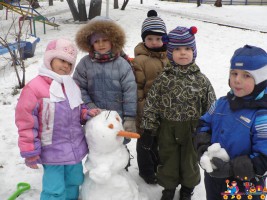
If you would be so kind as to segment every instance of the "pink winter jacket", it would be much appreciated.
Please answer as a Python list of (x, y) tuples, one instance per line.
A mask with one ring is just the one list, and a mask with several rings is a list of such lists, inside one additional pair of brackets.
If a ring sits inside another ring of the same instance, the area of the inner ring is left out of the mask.
[(83, 116), (86, 111), (79, 106), (71, 110), (68, 100), (54, 103), (55, 102), (50, 102), (49, 95), (49, 89), (53, 79), (43, 76), (38, 76), (30, 81), (23, 89), (17, 104), (15, 116), (15, 121), (18, 128), (19, 138), (18, 144), (21, 152), (21, 156), (25, 158), (40, 155), (40, 164), (58, 165), (75, 164), (81, 161), (88, 152), (88, 149), (83, 129), (80, 123), (81, 116)]

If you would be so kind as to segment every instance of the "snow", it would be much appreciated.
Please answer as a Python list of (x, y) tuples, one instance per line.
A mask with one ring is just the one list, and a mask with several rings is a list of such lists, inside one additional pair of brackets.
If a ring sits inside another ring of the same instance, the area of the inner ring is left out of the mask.
[(203, 155), (200, 159), (200, 164), (201, 168), (208, 172), (208, 173), (213, 172), (214, 169), (216, 169), (216, 166), (213, 165), (211, 161), (212, 159), (212, 158), (216, 157), (221, 159), (225, 162), (227, 162), (231, 159), (230, 158), (225, 149), (221, 147), (220, 143), (215, 143), (208, 147), (207, 151), (205, 151)]
[[(258, 46), (267, 50), (267, 6), (228, 6), (224, 5), (221, 9), (208, 4), (204, 4), (197, 8), (195, 4), (182, 3), (152, 0), (143, 0), (142, 6), (139, 0), (133, 0), (128, 3), (125, 12), (118, 9), (113, 9), (113, 2), (110, 2), (109, 16), (123, 27), (127, 36), (127, 42), (124, 50), (133, 58), (134, 48), (141, 39), (141, 25), (146, 16), (148, 10), (155, 9), (160, 17), (165, 21), (168, 32), (177, 26), (195, 26), (199, 29), (196, 38), (198, 55), (196, 61), (202, 71), (210, 80), (216, 92), (217, 98), (224, 95), (229, 91), (228, 80), (228, 74), (230, 59), (233, 54), (234, 50), (247, 44)], [(24, 165), (24, 161), (20, 156), (17, 144), (17, 129), (14, 122), (14, 114), (15, 108), (19, 94), (12, 95), (18, 85), (14, 69), (2, 55), (0, 58), (0, 115), (0, 200), (6, 200), (16, 189), (17, 182), (27, 182), (31, 185), (31, 189), (20, 196), (16, 199), (23, 200), (39, 199), (41, 190), (42, 181), (42, 167), (36, 170), (28, 168)], [(72, 17), (66, 2), (54, 1), (54, 6), (49, 7), (47, 2), (41, 2), (42, 7), (38, 9), (38, 12), (44, 15), (49, 19), (55, 16), (55, 23), (60, 25), (58, 29), (46, 25), (46, 35), (44, 32), (42, 23), (36, 22), (36, 33), (40, 40), (36, 47), (35, 56), (26, 60), (25, 64), (26, 68), (26, 83), (37, 75), (37, 67), (42, 64), (43, 53), (48, 42), (53, 39), (61, 37), (67, 37), (73, 40), (76, 33), (82, 23), (77, 22), (73, 22)], [(138, 169), (136, 159), (136, 153), (135, 149), (136, 139), (132, 139), (128, 146), (134, 159), (131, 160), (131, 165), (129, 172), (143, 193), (147, 194), (150, 200), (160, 200), (162, 188), (159, 186), (147, 185), (138, 175)], [(12, 21), (12, 12), (9, 12), (8, 20), (5, 20), (5, 7), (0, 13), (0, 36), (2, 37), (8, 31), (9, 25)], [(193, 200), (205, 200), (205, 190), (202, 177), (201, 183), (196, 187)], [(106, 16), (106, 2), (103, 0), (102, 15)], [(78, 60), (86, 54), (79, 51)], [(175, 198), (177, 199), (179, 195), (177, 189)], [(90, 6), (90, 1), (86, 0), (86, 4)], [(14, 18), (18, 19), (18, 15), (13, 14)], [(241, 28), (234, 28), (228, 26), (235, 26)], [(13, 23), (18, 26), (18, 22)], [(8, 53), (3, 56), (7, 57)]]

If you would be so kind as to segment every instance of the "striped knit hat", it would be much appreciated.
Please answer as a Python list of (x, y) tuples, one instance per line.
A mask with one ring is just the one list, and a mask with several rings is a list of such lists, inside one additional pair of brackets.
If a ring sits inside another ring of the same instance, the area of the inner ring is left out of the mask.
[(158, 35), (162, 36), (162, 35), (166, 34), (166, 26), (163, 20), (157, 16), (157, 12), (155, 10), (151, 10), (147, 12), (147, 17), (144, 21), (142, 25), (141, 34), (142, 40), (144, 41), (146, 36), (149, 35)]
[(230, 69), (237, 69), (244, 70), (250, 73), (253, 77), (256, 85), (262, 82), (267, 80), (267, 75), (266, 77), (267, 71), (267, 53), (262, 49), (254, 46), (246, 45), (244, 47), (240, 48), (235, 51), (233, 56), (231, 59), (231, 65)]
[(188, 46), (192, 48), (193, 50), (193, 60), (194, 58), (194, 61), (197, 56), (197, 51), (196, 46), (194, 33), (195, 35), (197, 31), (197, 28), (193, 26), (188, 29), (189, 28), (184, 27), (180, 27), (178, 26), (168, 34), (167, 41), (168, 39), (167, 50), (167, 56), (170, 61), (173, 61), (172, 54), (174, 49), (181, 46)]

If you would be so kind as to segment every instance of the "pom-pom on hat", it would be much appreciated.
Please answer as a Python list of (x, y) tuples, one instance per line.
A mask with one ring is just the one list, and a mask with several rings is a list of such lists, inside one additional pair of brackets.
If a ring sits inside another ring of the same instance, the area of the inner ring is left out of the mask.
[(147, 17), (144, 21), (142, 25), (141, 34), (142, 40), (144, 41), (146, 36), (149, 35), (158, 35), (162, 36), (162, 35), (166, 34), (166, 26), (164, 22), (161, 18), (157, 16), (157, 12), (155, 10), (151, 10), (147, 12)]
[(244, 47), (237, 49), (231, 59), (231, 65), (230, 69), (237, 69), (244, 70), (250, 73), (253, 77), (256, 85), (266, 80), (267, 80), (267, 75), (266, 77), (267, 71), (267, 54), (263, 49), (253, 46), (249, 45), (245, 45)]
[(77, 55), (77, 49), (76, 47), (70, 40), (66, 39), (56, 39), (58, 40), (54, 40), (48, 43), (44, 56), (44, 63), (45, 67), (51, 70), (51, 63), (54, 58), (58, 58), (66, 61), (72, 64), (71, 74), (73, 72), (76, 61)]
[(194, 58), (194, 61), (197, 56), (197, 51), (196, 47), (195, 36), (194, 36), (197, 32), (197, 28), (193, 26), (189, 28), (183, 27), (178, 26), (178, 27), (169, 32), (168, 37), (167, 52), (167, 56), (170, 61), (172, 61), (173, 60), (172, 55), (174, 49), (181, 46), (188, 46), (192, 48), (193, 50), (193, 60)]

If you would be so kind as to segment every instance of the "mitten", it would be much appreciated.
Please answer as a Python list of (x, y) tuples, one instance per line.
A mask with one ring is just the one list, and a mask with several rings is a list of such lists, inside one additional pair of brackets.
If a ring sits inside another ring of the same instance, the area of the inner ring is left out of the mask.
[(87, 111), (87, 108), (85, 108), (81, 110), (81, 119), (80, 121), (82, 125), (85, 125), (86, 122), (93, 117), (97, 115), (101, 112), (101, 109), (96, 108), (94, 109), (88, 109)]
[(136, 132), (136, 122), (134, 117), (124, 117), (124, 121), (123, 126), (125, 131), (132, 132)]
[(141, 144), (141, 147), (146, 150), (150, 150), (154, 141), (154, 137), (156, 136), (152, 136), (152, 131), (150, 130), (144, 130), (143, 134), (142, 134), (140, 139), (139, 140)]
[(93, 108), (95, 109), (89, 109), (87, 112), (90, 117), (93, 117), (101, 113), (101, 109), (97, 108)]
[(234, 158), (231, 162), (234, 176), (241, 179), (242, 181), (246, 176), (247, 180), (253, 179), (251, 178), (255, 177), (255, 172), (253, 166), (252, 160), (250, 159), (248, 155), (244, 155)]
[(27, 166), (33, 169), (38, 169), (37, 163), (39, 162), (37, 162), (40, 157), (38, 156), (35, 156), (31, 157), (25, 158), (25, 162), (26, 166)]
[(198, 160), (200, 160), (200, 159), (204, 153), (208, 148), (211, 144), (211, 134), (205, 132), (201, 132), (199, 133), (198, 133), (194, 135), (193, 136), (193, 143), (195, 151), (197, 152)]
[(256, 174), (261, 176), (265, 174), (267, 170), (267, 156), (260, 154), (252, 158), (252, 161), (254, 168)]
[(230, 162), (226, 162), (219, 158), (215, 157), (213, 157), (211, 161), (211, 162), (216, 168), (217, 169), (212, 169), (214, 170), (210, 173), (210, 176), (218, 178), (225, 178), (229, 177), (233, 175), (231, 164)]

